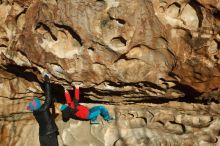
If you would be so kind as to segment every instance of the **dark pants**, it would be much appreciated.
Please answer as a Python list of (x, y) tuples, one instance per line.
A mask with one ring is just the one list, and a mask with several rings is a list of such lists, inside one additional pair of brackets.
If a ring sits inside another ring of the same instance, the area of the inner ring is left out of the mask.
[(52, 133), (52, 134), (41, 136), (39, 136), (40, 144), (42, 146), (58, 146), (58, 144), (57, 133)]

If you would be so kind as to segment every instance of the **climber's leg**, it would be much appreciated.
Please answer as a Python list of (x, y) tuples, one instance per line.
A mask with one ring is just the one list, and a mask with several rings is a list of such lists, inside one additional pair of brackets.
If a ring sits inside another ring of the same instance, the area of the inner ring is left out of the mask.
[(99, 116), (101, 112), (99, 107), (97, 106), (94, 107), (89, 110), (89, 114), (88, 119), (92, 121), (90, 122), (93, 124), (99, 124), (98, 120), (97, 122), (97, 117)]
[(48, 135), (39, 136), (40, 141), (40, 145), (43, 146), (58, 146), (57, 133), (53, 133)]
[(101, 110), (101, 114), (106, 122), (107, 121), (113, 120), (113, 119), (109, 114), (108, 110), (103, 106), (99, 106), (100, 112)]

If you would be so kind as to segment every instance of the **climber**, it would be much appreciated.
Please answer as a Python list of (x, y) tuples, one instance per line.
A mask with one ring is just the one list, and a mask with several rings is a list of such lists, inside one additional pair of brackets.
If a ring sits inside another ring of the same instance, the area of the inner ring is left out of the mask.
[(39, 125), (39, 135), (40, 145), (43, 146), (58, 146), (58, 139), (57, 141), (58, 130), (57, 126), (51, 113), (49, 108), (53, 105), (53, 99), (51, 95), (50, 86), (50, 82), (48, 74), (44, 75), (45, 90), (45, 94), (46, 98), (44, 103), (45, 104), (41, 105), (40, 101), (37, 97), (31, 102), (27, 105), (27, 109), (34, 112), (33, 113), (33, 114)]
[(114, 119), (109, 115), (109, 114), (108, 110), (103, 106), (95, 106), (90, 109), (89, 110), (86, 106), (79, 104), (79, 86), (75, 86), (75, 96), (72, 102), (69, 92), (66, 88), (64, 88), (65, 92), (66, 104), (62, 104), (60, 107), (60, 109), (62, 113), (63, 121), (65, 121), (65, 122), (69, 120), (69, 118), (77, 119), (82, 120), (90, 120), (90, 123), (93, 124), (99, 124), (98, 120), (97, 122), (97, 118), (100, 114), (104, 119), (104, 120), (109, 122)]

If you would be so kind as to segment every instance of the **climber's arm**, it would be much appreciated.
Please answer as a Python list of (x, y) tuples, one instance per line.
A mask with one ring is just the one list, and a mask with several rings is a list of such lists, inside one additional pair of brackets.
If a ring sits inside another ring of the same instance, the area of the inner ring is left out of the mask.
[(51, 100), (53, 100), (52, 97), (51, 93), (50, 80), (48, 75), (45, 75), (44, 77), (45, 91), (45, 98), (46, 96), (45, 101), (44, 103), (40, 109), (40, 111), (43, 111), (48, 109), (51, 105), (53, 101)]
[(80, 89), (79, 91), (79, 86), (75, 86), (75, 97), (78, 102), (80, 97), (79, 98)]
[(68, 90), (65, 89), (65, 95), (66, 103), (72, 108), (74, 108), (74, 104), (71, 99), (71, 97)]

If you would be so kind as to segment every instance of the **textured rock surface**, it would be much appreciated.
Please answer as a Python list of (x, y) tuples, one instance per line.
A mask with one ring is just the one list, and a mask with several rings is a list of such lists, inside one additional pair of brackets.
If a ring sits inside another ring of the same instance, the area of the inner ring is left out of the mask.
[[(14, 65), (19, 73), (28, 70), (36, 77), (35, 82), (41, 81), (41, 73), (45, 71), (52, 73), (52, 79), (55, 83), (65, 85), (70, 85), (76, 82), (82, 82), (85, 88), (93, 88), (101, 93), (116, 91), (123, 95), (129, 96), (126, 92), (136, 91), (137, 95), (152, 96), (159, 96), (167, 98), (178, 98), (182, 96), (178, 91), (183, 92), (180, 88), (186, 86), (200, 92), (209, 92), (218, 88), (219, 80), (219, 63), (218, 59), (219, 37), (219, 10), (218, 1), (214, 2), (194, 1), (174, 1), (170, 0), (164, 1), (146, 1), (142, 0), (134, 1), (116, 1), (112, 0), (100, 1), (76, 1), (72, 0), (60, 1), (3, 1), (0, 6), (2, 7), (1, 11), (1, 62), (3, 70), (9, 68)], [(90, 92), (91, 98), (100, 97), (98, 93)], [(177, 88), (176, 94), (168, 94), (176, 89)], [(125, 86), (129, 86), (126, 91)], [(141, 90), (145, 87), (145, 91)], [(151, 90), (159, 90), (154, 92)]]
[[(92, 145), (161, 145), (161, 142), (165, 145), (219, 145), (219, 105), (220, 63), (219, 59), (220, 29), (220, 0), (88, 0), (0, 0), (0, 100), (0, 124), (1, 128), (0, 145), (29, 145), (33, 140), (36, 145), (37, 126), (32, 117), (25, 110), (26, 103), (35, 96), (43, 97), (42, 75), (45, 71), (50, 73), (53, 84), (53, 94), (61, 103), (63, 99), (63, 86), (71, 86), (79, 82), (83, 84), (82, 95), (84, 102), (102, 102), (119, 104), (115, 110), (110, 106), (111, 112), (118, 116), (115, 124), (105, 124), (94, 127), (85, 122), (74, 121), (64, 124), (57, 118), (65, 144), (69, 144), (73, 141), (78, 139), (77, 135), (67, 134), (79, 128), (84, 129), (88, 136)], [(89, 145), (83, 136), (75, 145)], [(135, 105), (145, 102), (156, 103), (152, 105), (147, 104), (140, 107)], [(28, 132), (32, 138), (25, 140)], [(124, 104), (129, 104), (123, 108)]]
[[(90, 123), (85, 121), (70, 120), (65, 124), (59, 115), (56, 119), (59, 129), (59, 141), (60, 145), (77, 146), (81, 145), (84, 146), (128, 146), (159, 146), (163, 145), (178, 146), (189, 146), (193, 145), (206, 146), (216, 146), (220, 145), (219, 141), (220, 121), (219, 117), (220, 107), (218, 104), (212, 103), (206, 106), (199, 104), (193, 104), (173, 102), (167, 103), (159, 106), (154, 104), (135, 104), (123, 106), (114, 106), (112, 105), (106, 106), (109, 110), (111, 115), (117, 119), (109, 123), (105, 122), (100, 116), (99, 120), (102, 124), (98, 125), (90, 125)], [(1, 135), (1, 142), (0, 144), (5, 145), (7, 144), (15, 146), (20, 146), (39, 145), (38, 138), (38, 127), (36, 121), (32, 120), (32, 115), (27, 113), (22, 115), (17, 114), (12, 117), (7, 117), (4, 122), (2, 122), (1, 127), (3, 135)], [(89, 107), (94, 105), (87, 104)]]

